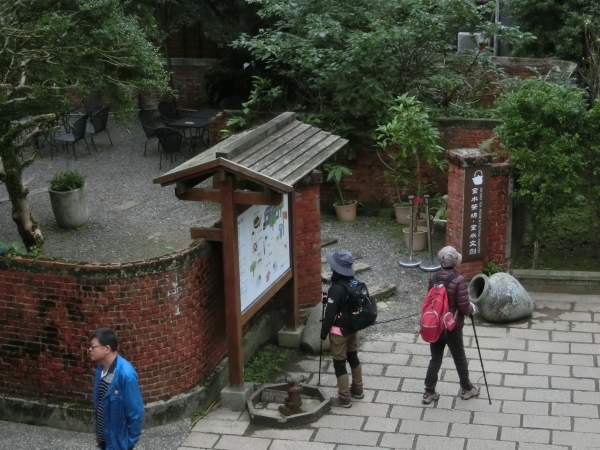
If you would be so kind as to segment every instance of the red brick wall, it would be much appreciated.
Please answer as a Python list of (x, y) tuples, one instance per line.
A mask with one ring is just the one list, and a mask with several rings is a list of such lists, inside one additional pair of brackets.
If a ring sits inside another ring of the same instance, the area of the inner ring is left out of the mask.
[(187, 391), (199, 383), (208, 372), (213, 369), (225, 353), (224, 318), (222, 291), (222, 261), (213, 244), (202, 241), (194, 247), (170, 256), (135, 264), (80, 264), (0, 258), (0, 392), (12, 396), (74, 401), (90, 400), (94, 368), (87, 356), (89, 332), (100, 327), (110, 327), (118, 331), (120, 342), (120, 351), (137, 369), (144, 400), (150, 402), (170, 397)]
[[(212, 65), (212, 60), (176, 59), (172, 67), (173, 79), (173, 87), (177, 91), (178, 95), (176, 102), (178, 108), (196, 110), (207, 106), (206, 101), (204, 78), (205, 73)], [(138, 107), (142, 109), (155, 109), (160, 101), (172, 101), (171, 96), (166, 96), (160, 93), (147, 93), (141, 96), (140, 94)], [(183, 62), (190, 61), (186, 64), (178, 64), (178, 62), (185, 63)]]
[(299, 309), (313, 306), (321, 300), (321, 248), (320, 225), (320, 185), (316, 184), (296, 189), (294, 199), (297, 209), (300, 213), (294, 218), (298, 232), (296, 239), (297, 262), (299, 293)]
[[(53, 401), (90, 401), (95, 366), (88, 359), (89, 332), (100, 327), (111, 327), (118, 332), (120, 343), (119, 350), (137, 369), (144, 402), (152, 402), (183, 393), (198, 385), (215, 368), (226, 352), (225, 316), (223, 295), (222, 252), (220, 244), (199, 240), (189, 249), (154, 260), (122, 264), (79, 264), (40, 260), (0, 258), (0, 394)], [(298, 188), (295, 198), (297, 203), (298, 261), (301, 307), (312, 306), (320, 300), (321, 286), (319, 184)], [(278, 293), (262, 310), (280, 308), (284, 297)], [(253, 319), (244, 325), (245, 331), (252, 325)]]

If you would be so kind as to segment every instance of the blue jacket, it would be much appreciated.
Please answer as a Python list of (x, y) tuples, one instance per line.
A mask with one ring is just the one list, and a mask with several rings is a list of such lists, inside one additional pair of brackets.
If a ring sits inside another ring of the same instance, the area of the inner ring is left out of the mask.
[[(135, 369), (127, 360), (117, 355), (114, 377), (107, 391), (102, 404), (104, 412), (104, 440), (106, 444), (106, 450), (132, 450), (140, 439), (144, 412), (144, 406)], [(95, 376), (93, 396), (95, 411), (98, 404), (98, 390), (103, 366), (98, 365)]]

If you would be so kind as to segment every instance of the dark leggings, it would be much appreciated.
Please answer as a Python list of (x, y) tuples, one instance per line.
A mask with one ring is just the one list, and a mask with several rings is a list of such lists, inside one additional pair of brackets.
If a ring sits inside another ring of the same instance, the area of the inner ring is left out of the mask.
[(450, 349), (459, 377), (460, 385), (463, 390), (468, 390), (473, 387), (469, 379), (468, 364), (464, 348), (462, 328), (443, 333), (439, 340), (430, 344), (431, 358), (425, 380), (425, 392), (430, 393), (435, 392), (435, 388), (438, 380), (438, 375), (442, 362), (446, 345)]

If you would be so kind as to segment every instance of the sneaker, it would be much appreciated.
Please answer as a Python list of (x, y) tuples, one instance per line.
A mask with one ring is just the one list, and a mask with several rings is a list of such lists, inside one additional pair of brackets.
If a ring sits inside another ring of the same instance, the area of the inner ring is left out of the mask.
[(440, 396), (440, 394), (436, 392), (429, 393), (425, 392), (423, 395), (422, 403), (425, 404), (429, 404), (433, 401), (438, 400)]
[(354, 386), (351, 386), (350, 391), (351, 397), (352, 397), (356, 399), (360, 399), (364, 398), (364, 392), (362, 388), (358, 388)]
[(343, 398), (338, 395), (339, 396), (333, 397), (329, 400), (333, 406), (337, 406), (346, 408), (350, 408), (352, 405), (350, 398), (344, 399), (346, 398)]
[(461, 397), (463, 400), (467, 400), (474, 397), (478, 397), (480, 393), (480, 387), (474, 384), (473, 384), (470, 390), (462, 391)]

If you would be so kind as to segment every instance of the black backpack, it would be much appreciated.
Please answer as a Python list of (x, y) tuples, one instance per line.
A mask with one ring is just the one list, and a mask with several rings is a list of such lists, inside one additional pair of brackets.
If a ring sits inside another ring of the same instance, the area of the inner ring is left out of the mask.
[(371, 297), (365, 284), (362, 282), (353, 278), (347, 282), (337, 281), (336, 283), (345, 287), (347, 292), (346, 301), (351, 302), (351, 315), (343, 314), (338, 323), (344, 335), (348, 335), (356, 331), (362, 330), (374, 324), (377, 318), (377, 306)]

